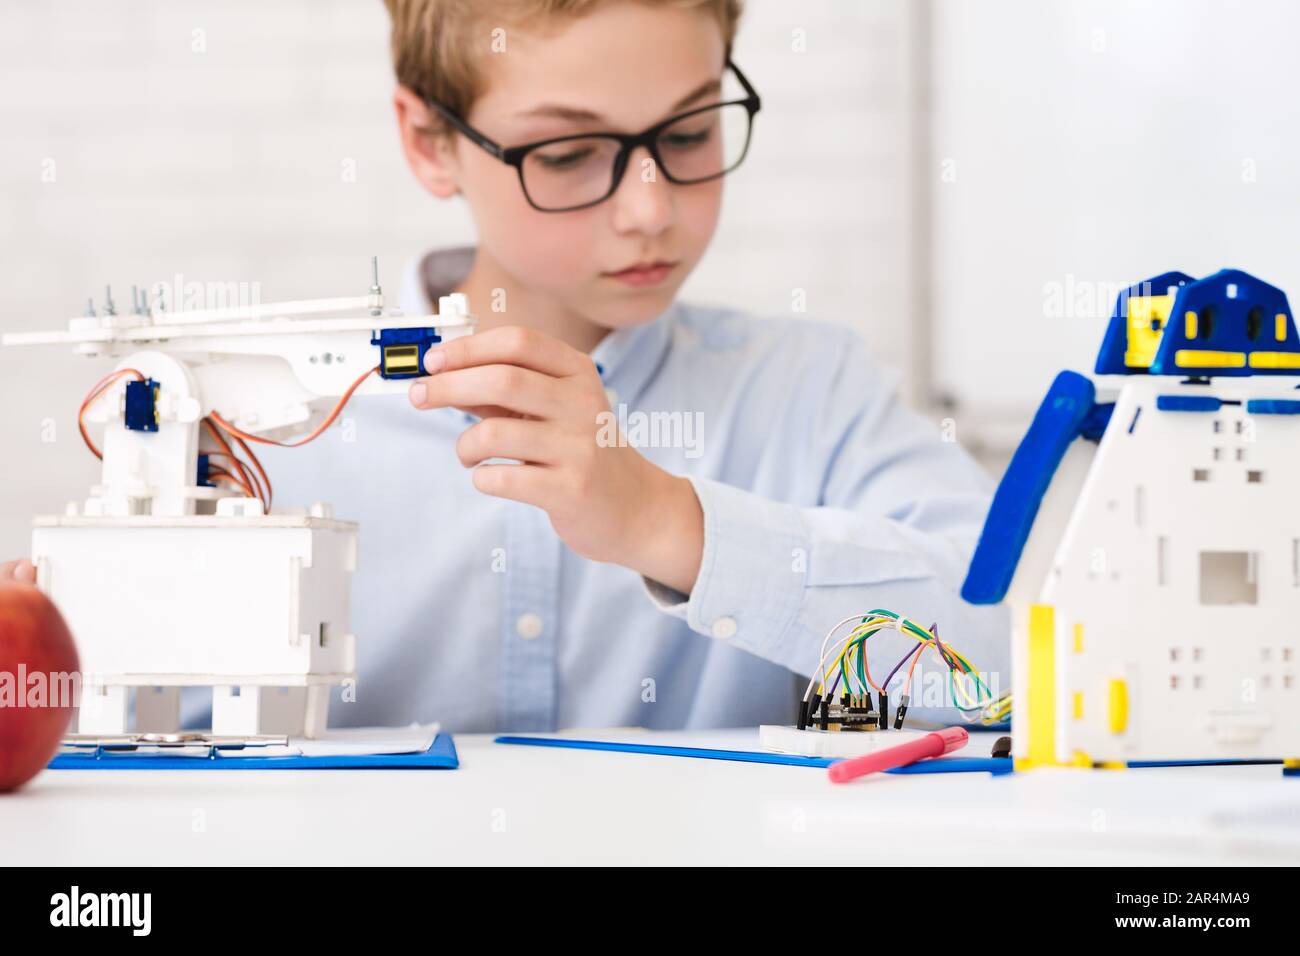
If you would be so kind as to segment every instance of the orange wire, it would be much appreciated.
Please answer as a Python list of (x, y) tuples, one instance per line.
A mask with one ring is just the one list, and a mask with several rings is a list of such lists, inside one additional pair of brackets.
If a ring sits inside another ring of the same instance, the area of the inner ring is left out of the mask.
[[(269, 476), (247, 442), (290, 448), (301, 446), (317, 438), (334, 422), (353, 394), (367, 378), (379, 369), (378, 365), (369, 369), (355, 380), (344, 393), (326, 418), (310, 433), (297, 441), (282, 442), (250, 434), (235, 427), (214, 410), (202, 421), (221, 450), (204, 453), (228, 458), (235, 471), (235, 475), (222, 468), (209, 468), (209, 476), (215, 471), (218, 478), (227, 478), (237, 485), (250, 497), (257, 497), (262, 501), (265, 511), (269, 514), (273, 492)], [(132, 374), (142, 381), (146, 377), (136, 369), (121, 369), (107, 375), (94, 385), (79, 408), (78, 425), (84, 441), (97, 458), (102, 459), (102, 455), (85, 430), (84, 415), (88, 406), (100, 396), (105, 389), (123, 375)], [(256, 474), (250, 473), (246, 464), (237, 457), (222, 431), (230, 435), (250, 459)]]
[(137, 380), (145, 381), (145, 376), (139, 370), (131, 368), (117, 370), (101, 378), (90, 390), (82, 401), (78, 414), (78, 427), (84, 442), (97, 459), (102, 460), (102, 453), (94, 443), (86, 430), (84, 417), (87, 409), (95, 401), (113, 384), (124, 375), (130, 374), (135, 376)]
[(256, 497), (263, 502), (264, 510), (269, 511), (269, 507), (260, 487), (249, 473), (245, 465), (234, 453), (229, 443), (214, 424), (210, 421), (210, 417), (203, 419), (203, 423), (222, 450), (217, 453), (229, 459), (235, 470), (239, 480), (248, 497)]
[[(79, 430), (87, 446), (98, 459), (102, 460), (102, 453), (90, 437), (86, 429), (84, 417), (87, 409), (113, 384), (125, 375), (133, 375), (137, 380), (144, 381), (147, 377), (136, 368), (118, 369), (106, 375), (93, 385), (80, 406), (78, 416)], [(242, 479), (220, 468), (214, 470), (220, 473), (218, 477), (225, 476), (240, 487), (248, 496), (262, 498), (269, 512), (269, 501), (260, 493), (260, 488), (256, 491), (249, 485), (249, 477), (242, 464), (232, 453), (214, 452), (212, 454), (223, 455), (231, 459), (238, 471), (243, 475)], [(209, 424), (209, 428), (219, 442), (223, 441), (221, 435)], [(259, 463), (258, 470), (266, 477)]]
[[(239, 480), (226, 470), (217, 466), (213, 466), (208, 469), (207, 478), (213, 480), (227, 481), (240, 486)], [(241, 484), (241, 488), (249, 497), (253, 496), (247, 488), (243, 488)]]
[[(915, 654), (911, 665), (908, 670), (907, 678), (903, 692), (910, 695), (910, 686), (912, 682), (913, 672), (924, 653), (924, 646), (922, 649)], [(932, 638), (931, 642), (925, 642), (935, 648), (936, 654), (941, 650), (948, 652), (949, 658), (953, 657), (951, 649), (944, 643), (932, 634)]]
[(282, 442), (244, 432), (236, 428), (214, 411), (209, 415), (221, 428), (234, 437), (257, 443), (289, 448), (298, 447), (314, 440), (332, 424), (357, 388), (372, 374), (380, 368), (376, 365), (357, 378), (341, 397), (327, 417), (310, 433), (301, 439), (291, 442)]
[(915, 652), (911, 665), (908, 670), (903, 693), (910, 696), (910, 688), (913, 677), (913, 673), (920, 659), (924, 653), (924, 646), (921, 649)]
[[(223, 467), (209, 465), (209, 477), (215, 472), (219, 472), (238, 484), (248, 497), (259, 497), (254, 490), (246, 482)], [(213, 457), (228, 458), (236, 467), (240, 464), (238, 460), (221, 451), (209, 450), (201, 453)]]
[(267, 473), (261, 464), (257, 456), (244, 440), (236, 436), (236, 441), (242, 450), (247, 456), (261, 477), (266, 489), (266, 497), (267, 511), (269, 514), (273, 493), (271, 482)]

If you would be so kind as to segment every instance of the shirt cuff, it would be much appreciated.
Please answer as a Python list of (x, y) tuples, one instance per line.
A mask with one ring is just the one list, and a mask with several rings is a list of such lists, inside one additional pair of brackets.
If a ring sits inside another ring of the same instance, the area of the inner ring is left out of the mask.
[(792, 623), (802, 602), (810, 557), (810, 533), (797, 506), (775, 501), (715, 480), (688, 476), (700, 501), (704, 522), (704, 543), (699, 572), (690, 596), (642, 575), (645, 592), (658, 609), (684, 621), (697, 633), (729, 642), (744, 650), (764, 656), (771, 655)]

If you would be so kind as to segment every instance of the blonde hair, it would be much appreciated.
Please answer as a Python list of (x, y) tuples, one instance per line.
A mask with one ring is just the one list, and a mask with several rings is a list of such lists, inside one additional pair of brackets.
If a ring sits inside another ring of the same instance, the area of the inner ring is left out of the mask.
[[(437, 100), (456, 115), (464, 118), (483, 89), (478, 53), (487, 50), (492, 37), (486, 32), (477, 40), (474, 33), (488, 22), (525, 27), (551, 20), (579, 18), (605, 0), (408, 0), (383, 0), (392, 20), (391, 51), (397, 82), (423, 97)], [(706, 9), (718, 20), (729, 56), (744, 0), (638, 0), (652, 6)]]

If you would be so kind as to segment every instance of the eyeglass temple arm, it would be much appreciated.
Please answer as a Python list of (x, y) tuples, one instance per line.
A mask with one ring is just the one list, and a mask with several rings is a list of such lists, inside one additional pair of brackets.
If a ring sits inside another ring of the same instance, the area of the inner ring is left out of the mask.
[(489, 153), (499, 159), (503, 159), (504, 147), (477, 131), (462, 120), (453, 112), (434, 99), (425, 98), (426, 104), (438, 113), (456, 130)]
[(728, 57), (726, 64), (734, 73), (741, 84), (748, 98), (753, 100), (756, 110), (761, 106), (761, 98), (746, 76), (732, 60)]

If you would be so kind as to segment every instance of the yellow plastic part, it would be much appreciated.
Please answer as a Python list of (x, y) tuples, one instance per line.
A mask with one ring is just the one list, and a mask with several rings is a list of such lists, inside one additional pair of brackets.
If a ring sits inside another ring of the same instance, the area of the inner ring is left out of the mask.
[(1246, 363), (1246, 355), (1242, 352), (1235, 352), (1208, 350), (1196, 350), (1183, 349), (1175, 351), (1175, 363), (1181, 367), (1211, 367), (1234, 368), (1244, 367)]
[(1300, 758), (1289, 758), (1284, 760), (1283, 763), (1285, 769), (1300, 769)]
[(1083, 719), (1084, 711), (1084, 694), (1080, 691), (1073, 692), (1073, 719), (1078, 720)]
[(1172, 307), (1174, 295), (1156, 296), (1132, 296), (1128, 298), (1126, 349), (1124, 358), (1125, 366), (1132, 368), (1149, 368), (1157, 352)]
[(1080, 750), (1075, 750), (1069, 765), (1076, 767), (1090, 769), (1123, 770), (1127, 769), (1127, 763), (1111, 761), (1105, 762), (1094, 762), (1087, 752)]
[(419, 373), (419, 366), (418, 345), (385, 345), (383, 352), (384, 371), (388, 374)]
[(1280, 313), (1275, 316), (1275, 339), (1279, 342), (1285, 341), (1288, 325), (1288, 316), (1284, 313)]
[(1272, 369), (1279, 368), (1300, 368), (1300, 353), (1273, 352), (1267, 351), (1263, 352), (1257, 351), (1249, 354), (1249, 363), (1251, 367)]
[(1188, 340), (1197, 338), (1198, 324), (1198, 317), (1196, 312), (1188, 310), (1185, 314), (1185, 336)]
[(1028, 701), (1025, 709), (1028, 727), (1027, 756), (1017, 763), (1016, 768), (1057, 765), (1055, 733), (1056, 728), (1055, 671), (1055, 633), (1054, 610), (1053, 605), (1033, 604), (1029, 608)]
[(1108, 720), (1111, 733), (1116, 734), (1122, 734), (1127, 726), (1129, 706), (1127, 684), (1123, 679), (1111, 679), (1108, 686)]
[(1080, 622), (1073, 625), (1073, 649), (1075, 654), (1081, 654), (1084, 648), (1083, 637), (1083, 626)]

